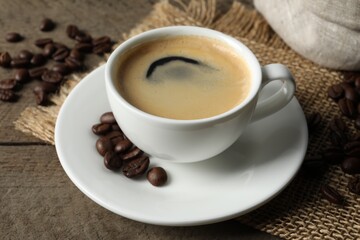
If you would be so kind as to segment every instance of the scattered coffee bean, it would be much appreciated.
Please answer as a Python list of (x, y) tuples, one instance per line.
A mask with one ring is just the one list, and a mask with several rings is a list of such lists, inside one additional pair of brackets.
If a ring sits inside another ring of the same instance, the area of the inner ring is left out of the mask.
[(43, 81), (53, 83), (59, 83), (63, 80), (63, 76), (58, 72), (53, 71), (49, 70), (45, 70), (47, 71), (44, 71), (41, 77)]
[(343, 98), (338, 101), (338, 102), (340, 110), (344, 116), (351, 118), (352, 118), (356, 117), (357, 113), (356, 107), (353, 101), (350, 100), (346, 98)]
[(340, 84), (335, 85), (331, 86), (328, 89), (328, 96), (331, 98), (336, 101), (343, 97), (344, 95), (344, 90)]
[(79, 30), (77, 26), (73, 25), (68, 25), (66, 29), (67, 36), (72, 39), (76, 39), (75, 38), (79, 32)]
[(3, 90), (13, 90), (15, 89), (17, 85), (17, 81), (15, 79), (11, 78), (7, 79), (4, 79), (0, 81), (0, 89)]
[(38, 39), (33, 43), (38, 47), (43, 48), (48, 44), (54, 43), (52, 42), (54, 41), (50, 38), (40, 38), (42, 39)]
[(96, 143), (96, 148), (100, 155), (105, 156), (105, 154), (113, 149), (113, 145), (109, 139), (105, 137), (102, 137), (98, 139)]
[(69, 55), (69, 51), (68, 49), (63, 47), (64, 48), (60, 48), (55, 51), (52, 55), (52, 59), (56, 61), (63, 62), (68, 55)]
[(30, 79), (30, 75), (28, 70), (24, 68), (20, 69), (17, 69), (15, 73), (15, 77), (14, 75), (15, 80), (21, 83), (24, 83), (29, 81)]
[(17, 57), (24, 59), (26, 59), (30, 61), (33, 56), (33, 53), (27, 50), (22, 50), (19, 52), (19, 56)]
[(123, 163), (122, 160), (115, 152), (110, 151), (106, 153), (104, 157), (104, 164), (106, 167), (107, 168), (111, 170), (119, 170), (121, 168)]
[(146, 156), (141, 156), (131, 160), (125, 165), (123, 169), (123, 173), (126, 177), (131, 178), (144, 174), (148, 168), (150, 162), (148, 157)]
[(354, 102), (358, 102), (359, 100), (359, 96), (357, 92), (356, 92), (354, 88), (350, 87), (348, 87), (344, 89), (345, 93), (345, 98)]
[(53, 71), (58, 72), (64, 76), (65, 75), (69, 74), (71, 71), (69, 67), (65, 64), (61, 63), (57, 63), (59, 64), (55, 64), (51, 69)]
[(43, 106), (47, 105), (48, 101), (48, 94), (42, 89), (38, 88), (34, 88), (33, 91), (33, 92), (35, 96), (36, 102), (38, 105), (42, 105)]
[(0, 66), (5, 67), (9, 67), (12, 60), (12, 59), (9, 53), (7, 52), (3, 52), (1, 53), (0, 54)]
[(114, 131), (121, 131), (121, 130), (118, 124), (116, 123), (111, 125), (111, 129)]
[(30, 70), (29, 69), (29, 74), (32, 79), (40, 79), (44, 72), (48, 70), (46, 67), (37, 67), (39, 68), (34, 68)]
[(76, 34), (75, 39), (75, 40), (79, 42), (80, 43), (91, 43), (92, 41), (92, 37), (88, 34), (84, 32), (80, 31)]
[(9, 32), (11, 33), (7, 33), (5, 37), (6, 41), (11, 42), (18, 42), (22, 40), (23, 38), (19, 33), (13, 32)]
[(82, 52), (86, 53), (90, 53), (91, 52), (93, 47), (91, 43), (82, 42), (78, 42), (80, 43), (75, 44), (74, 48), (79, 51)]
[(314, 130), (320, 125), (321, 121), (321, 115), (318, 113), (314, 113), (310, 114), (307, 118), (307, 125), (310, 132), (312, 132)]
[(112, 44), (110, 43), (106, 43), (102, 44), (99, 44), (93, 47), (93, 53), (101, 55), (102, 54), (111, 52), (112, 46)]
[(164, 185), (167, 181), (167, 174), (165, 170), (161, 167), (153, 167), (148, 171), (147, 176), (148, 181), (154, 186), (160, 186)]
[(10, 63), (11, 67), (16, 68), (25, 68), (29, 66), (30, 62), (28, 59), (18, 58), (14, 58), (16, 59), (12, 59)]
[(99, 37), (95, 39), (93, 39), (92, 44), (95, 46), (105, 44), (111, 43), (111, 41), (110, 37), (106, 36), (101, 36), (103, 37)]
[(43, 82), (41, 82), (37, 85), (35, 86), (33, 90), (34, 92), (38, 92), (42, 91), (46, 93), (53, 93), (57, 91), (58, 87), (58, 85), (52, 83), (41, 81)]
[(92, 132), (97, 135), (103, 135), (107, 133), (111, 130), (111, 124), (103, 123), (99, 123), (92, 126)]
[(345, 156), (345, 154), (342, 148), (334, 146), (333, 146), (326, 149), (323, 154), (324, 161), (329, 164), (339, 164), (344, 160)]
[(72, 70), (77, 70), (81, 68), (82, 66), (82, 62), (75, 58), (71, 57), (67, 57), (65, 60), (65, 64)]
[(100, 122), (103, 123), (115, 124), (116, 122), (116, 120), (112, 112), (107, 112), (103, 114), (102, 114), (100, 118)]
[(53, 43), (49, 43), (44, 46), (43, 55), (46, 57), (51, 57), (52, 55), (56, 50), (56, 48)]
[(321, 187), (321, 191), (324, 198), (330, 202), (335, 204), (342, 205), (344, 204), (344, 198), (340, 195), (338, 191), (328, 185), (324, 185)]
[(142, 155), (143, 153), (144, 152), (140, 149), (136, 147), (135, 147), (131, 149), (125, 153), (120, 155), (121, 157), (124, 161), (128, 161), (132, 159), (136, 158)]
[[(358, 129), (360, 129), (360, 116), (358, 116), (355, 120), (355, 127)], [(359, 103), (359, 105), (360, 105), (360, 104)]]
[(360, 157), (360, 141), (351, 141), (344, 145), (344, 149), (345, 153), (349, 156), (356, 157)]
[(339, 147), (340, 147), (344, 146), (347, 142), (348, 141), (347, 138), (346, 134), (343, 132), (336, 132), (334, 131), (330, 133), (330, 139), (333, 145)]
[(81, 61), (84, 59), (84, 55), (78, 51), (78, 50), (74, 48), (75, 49), (72, 49), (69, 56), (78, 60)]
[(132, 142), (131, 142), (127, 139), (122, 139), (121, 141), (117, 142), (117, 144), (115, 146), (114, 151), (118, 153), (123, 153), (127, 151), (133, 146)]
[(123, 135), (124, 134), (120, 131), (112, 131), (108, 133), (103, 137), (105, 137), (111, 141), (112, 140), (119, 137), (124, 138)]
[(40, 30), (45, 32), (53, 30), (55, 26), (55, 24), (51, 19), (47, 18), (46, 18), (42, 20), (40, 24)]
[(4, 90), (0, 89), (0, 100), (6, 102), (13, 102), (17, 100), (17, 95), (11, 90)]
[(125, 139), (124, 135), (120, 135), (120, 136), (115, 137), (111, 139), (111, 141), (113, 145), (114, 146), (115, 146), (121, 141)]
[(53, 44), (57, 50), (58, 49), (65, 48), (65, 49), (69, 50), (69, 47), (66, 45), (62, 43), (58, 42), (54, 42)]
[(330, 123), (330, 129), (335, 132), (345, 132), (347, 130), (346, 126), (344, 122), (341, 118), (333, 118)]
[(360, 172), (360, 158), (356, 157), (348, 157), (344, 159), (341, 165), (342, 170), (344, 173), (351, 174), (359, 174)]
[(30, 63), (34, 66), (40, 66), (44, 64), (45, 64), (46, 60), (46, 58), (41, 54), (35, 54), (31, 59)]
[(351, 179), (350, 180), (348, 184), (348, 187), (350, 191), (350, 192), (360, 195), (360, 177), (355, 177)]

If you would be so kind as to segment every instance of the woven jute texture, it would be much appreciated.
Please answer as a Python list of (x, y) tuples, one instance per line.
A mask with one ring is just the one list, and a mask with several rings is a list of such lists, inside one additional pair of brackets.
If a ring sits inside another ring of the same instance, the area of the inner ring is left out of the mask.
[[(306, 115), (317, 112), (321, 114), (322, 120), (320, 128), (309, 138), (308, 155), (315, 155), (324, 150), (329, 144), (329, 122), (335, 117), (339, 116), (339, 110), (336, 104), (327, 98), (327, 88), (335, 83), (342, 82), (342, 76), (340, 72), (330, 70), (317, 65), (303, 58), (288, 47), (273, 31), (262, 17), (256, 11), (249, 9), (235, 1), (227, 11), (219, 13), (215, 0), (203, 0), (199, 1), (191, 0), (186, 3), (179, 1), (172, 2), (162, 1), (156, 4), (152, 12), (138, 25), (130, 32), (123, 35), (119, 43), (130, 37), (147, 30), (160, 27), (174, 25), (195, 25), (215, 29), (235, 37), (247, 45), (255, 54), (263, 65), (273, 63), (281, 63), (287, 65), (294, 75), (297, 84), (296, 97), (300, 103)], [(347, 190), (348, 176), (342, 173), (338, 166), (332, 166), (323, 174), (310, 178), (301, 171), (283, 192), (267, 204), (252, 212), (238, 218), (242, 222), (255, 228), (286, 239), (360, 239), (360, 197), (351, 193)], [(47, 107), (30, 107), (26, 109), (15, 123), (16, 128), (24, 132), (30, 133), (46, 142), (54, 144), (54, 127), (59, 108), (73, 87), (81, 80), (83, 76), (75, 75), (63, 85), (59, 94), (52, 96), (51, 100), (55, 105)], [(319, 191), (322, 184), (328, 184), (338, 190), (346, 199), (347, 204), (341, 207), (333, 205), (322, 199)], [(344, 119), (349, 126), (353, 125), (348, 119)], [(350, 129), (355, 135), (355, 128)]]

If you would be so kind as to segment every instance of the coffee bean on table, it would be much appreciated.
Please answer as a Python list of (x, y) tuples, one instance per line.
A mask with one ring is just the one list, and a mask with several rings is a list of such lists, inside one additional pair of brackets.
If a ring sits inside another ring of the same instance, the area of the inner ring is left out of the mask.
[(0, 89), (5, 90), (11, 90), (15, 89), (17, 85), (17, 81), (13, 78), (8, 78), (10, 79), (4, 79), (0, 81)]
[(10, 63), (11, 67), (16, 68), (25, 68), (29, 66), (30, 62), (28, 59), (20, 58), (16, 58), (12, 59)]
[(39, 88), (35, 88), (34, 87), (33, 92), (35, 96), (36, 102), (39, 105), (43, 105), (43, 106), (47, 104), (48, 102), (48, 96), (47, 91), (46, 93), (43, 89)]
[(343, 98), (339, 100), (338, 103), (340, 110), (344, 116), (346, 116), (350, 118), (352, 118), (356, 117), (357, 113), (357, 110), (354, 102), (346, 98)]
[(21, 50), (19, 53), (19, 58), (28, 59), (26, 60), (31, 60), (32, 56), (33, 58), (33, 53), (28, 50)]
[(103, 123), (107, 123), (112, 124), (116, 123), (116, 120), (112, 112), (107, 112), (103, 113), (100, 117), (100, 122)]
[(339, 132), (345, 132), (347, 130), (346, 125), (342, 119), (340, 118), (336, 118), (336, 117), (332, 119), (330, 123), (330, 128), (332, 131)]
[(7, 33), (5, 37), (6, 41), (11, 42), (18, 42), (22, 40), (23, 38), (19, 33), (13, 32), (9, 32), (11, 33)]
[(29, 70), (29, 74), (32, 79), (40, 79), (43, 73), (48, 70), (46, 67), (37, 67), (39, 68), (34, 68)]
[(43, 82), (41, 82), (37, 85), (35, 86), (33, 90), (34, 92), (38, 92), (42, 91), (46, 93), (52, 93), (57, 91), (58, 90), (58, 86), (57, 84), (41, 81)]
[(111, 124), (103, 123), (99, 123), (92, 126), (92, 132), (97, 135), (103, 135), (107, 133), (111, 130)]
[(123, 173), (126, 177), (131, 178), (144, 174), (148, 168), (150, 162), (148, 157), (146, 156), (142, 156), (135, 158), (128, 162), (128, 164), (127, 162), (123, 168)]
[(79, 42), (80, 43), (91, 43), (92, 41), (92, 37), (88, 34), (84, 32), (80, 31), (76, 34), (75, 39), (75, 40)]
[(46, 58), (41, 54), (35, 54), (31, 59), (30, 63), (34, 66), (40, 66), (44, 64), (45, 64), (46, 60)]
[(17, 100), (17, 95), (11, 90), (4, 90), (0, 89), (0, 100), (6, 102), (12, 102)]
[(76, 39), (75, 38), (79, 31), (78, 27), (74, 25), (68, 25), (66, 29), (67, 36), (72, 39)]
[(98, 139), (96, 143), (96, 148), (98, 152), (101, 156), (105, 156), (105, 154), (113, 149), (113, 144), (112, 144), (110, 139), (105, 137), (102, 137)]
[(63, 47), (58, 49), (52, 54), (52, 58), (53, 60), (63, 62), (65, 59), (69, 54), (69, 50), (66, 48)]
[(0, 66), (5, 67), (9, 67), (12, 59), (9, 53), (7, 52), (4, 52), (0, 53)]
[(344, 90), (340, 84), (335, 84), (337, 85), (333, 85), (328, 88), (328, 96), (331, 98), (336, 101), (343, 97), (344, 95)]
[(44, 71), (41, 77), (43, 81), (53, 83), (59, 83), (63, 80), (63, 76), (58, 72), (53, 71), (49, 70), (45, 70), (47, 71)]
[(349, 88), (351, 87), (347, 88), (344, 89), (345, 93), (345, 98), (354, 102), (358, 102), (359, 100), (359, 96), (357, 92), (356, 92), (354, 88)]
[(20, 69), (17, 69), (15, 73), (15, 77), (14, 75), (15, 80), (21, 83), (24, 83), (29, 81), (30, 79), (30, 75), (28, 70), (24, 68)]
[(102, 54), (111, 52), (112, 46), (112, 44), (108, 43), (102, 43), (104, 44), (99, 44), (93, 47), (93, 53), (101, 55)]
[(47, 18), (46, 18), (42, 20), (40, 24), (40, 30), (45, 32), (53, 30), (55, 26), (55, 24), (51, 19)]
[(330, 133), (330, 139), (333, 145), (339, 147), (340, 147), (344, 146), (347, 142), (348, 140), (346, 134), (343, 132), (336, 132), (334, 131)]
[(344, 152), (349, 156), (356, 157), (360, 157), (360, 141), (356, 140), (358, 141), (351, 141), (344, 145)]
[(360, 158), (358, 157), (348, 157), (344, 159), (341, 165), (341, 168), (344, 173), (351, 174), (359, 174), (360, 172)]
[(78, 60), (81, 61), (84, 59), (84, 55), (76, 49), (74, 48), (73, 48), (70, 53), (69, 56)]
[(53, 40), (50, 38), (40, 38), (42, 39), (38, 39), (33, 43), (38, 47), (43, 48), (48, 44), (53, 43)]
[(43, 55), (46, 57), (51, 57), (51, 56), (56, 50), (56, 48), (53, 43), (49, 43), (45, 45), (43, 51)]
[(107, 151), (104, 157), (104, 164), (106, 167), (107, 168), (111, 170), (118, 170), (122, 167), (123, 163), (121, 158), (114, 152), (110, 151)]
[(55, 64), (51, 69), (53, 71), (58, 72), (63, 75), (66, 75), (70, 73), (71, 71), (70, 69), (66, 64), (62, 63), (57, 63), (59, 64)]
[(92, 40), (92, 44), (95, 46), (103, 44), (111, 43), (111, 41), (110, 37), (106, 36), (102, 36)]
[(82, 66), (82, 62), (75, 58), (71, 57), (67, 57), (65, 60), (65, 64), (72, 70), (77, 70), (81, 68)]
[(133, 145), (132, 142), (131, 142), (127, 139), (122, 139), (121, 141), (117, 142), (114, 148), (114, 151), (118, 153), (123, 153), (130, 149)]
[(165, 170), (161, 167), (152, 167), (147, 173), (147, 178), (150, 183), (154, 186), (161, 186), (165, 184), (167, 180), (167, 174)]
[(80, 43), (75, 44), (74, 48), (79, 51), (82, 52), (86, 53), (90, 53), (92, 51), (93, 45), (90, 43), (82, 42), (78, 42)]
[(344, 204), (344, 199), (337, 190), (328, 185), (323, 185), (321, 188), (321, 192), (324, 198), (330, 202), (335, 204), (342, 205)]
[(350, 178), (348, 185), (348, 189), (349, 187), (350, 192), (360, 195), (360, 177), (355, 177), (351, 179)]

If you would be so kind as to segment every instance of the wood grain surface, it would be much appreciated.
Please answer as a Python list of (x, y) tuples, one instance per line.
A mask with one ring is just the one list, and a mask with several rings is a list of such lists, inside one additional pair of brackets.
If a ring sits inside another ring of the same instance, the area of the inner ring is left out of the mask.
[[(233, 221), (194, 227), (167, 227), (150, 225), (137, 222), (124, 218), (109, 211), (96, 204), (79, 191), (66, 175), (59, 162), (54, 146), (48, 145), (33, 137), (24, 134), (14, 129), (13, 122), (26, 107), (36, 105), (32, 90), (36, 82), (25, 84), (19, 93), (20, 97), (16, 103), (0, 102), (0, 239), (7, 239), (240, 239), (278, 239), (267, 234), (259, 232)], [(10, 1), (0, 0), (0, 52), (8, 51), (12, 55), (16, 55), (21, 49), (29, 49), (35, 52), (40, 51), (33, 43), (37, 38), (49, 37), (73, 47), (74, 42), (66, 36), (65, 31), (67, 24), (75, 24), (95, 36), (107, 35), (114, 39), (119, 39), (122, 33), (128, 31), (145, 16), (150, 12), (155, 1), (98, 1), (94, 0), (82, 1), (69, 0), (65, 1), (39, 0), (14, 0)], [(55, 30), (45, 33), (39, 30), (40, 21), (46, 16), (57, 22)], [(9, 43), (5, 41), (4, 37), (7, 32), (19, 32), (26, 38), (20, 43)], [(85, 62), (86, 66), (90, 69), (100, 61), (100, 57), (92, 55)], [(13, 70), (0, 68), (0, 80), (13, 76)], [(229, 1), (222, 3), (225, 9)]]

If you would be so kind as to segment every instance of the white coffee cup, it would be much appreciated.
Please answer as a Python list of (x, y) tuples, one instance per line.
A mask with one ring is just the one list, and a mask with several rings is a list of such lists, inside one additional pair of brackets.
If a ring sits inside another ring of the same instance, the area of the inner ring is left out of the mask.
[[(188, 26), (174, 26), (155, 29), (140, 34), (127, 40), (117, 47), (110, 56), (106, 64), (105, 77), (107, 95), (112, 110), (119, 125), (128, 138), (137, 146), (145, 152), (161, 159), (174, 162), (194, 162), (208, 159), (224, 151), (235, 142), (250, 123), (272, 114), (286, 106), (293, 96), (295, 91), (295, 82), (289, 70), (282, 64), (272, 64), (261, 67), (255, 55), (243, 44), (237, 40), (220, 32), (205, 28)], [(227, 112), (209, 118), (190, 120), (179, 120), (160, 117), (141, 111), (126, 101), (120, 94), (115, 85), (118, 62), (123, 53), (134, 46), (152, 40), (177, 35), (193, 35), (217, 39), (232, 47), (247, 63), (252, 76), (251, 88), (247, 98), (238, 105)], [(283, 82), (281, 89), (267, 99), (258, 103), (258, 96), (264, 86), (275, 79)]]

